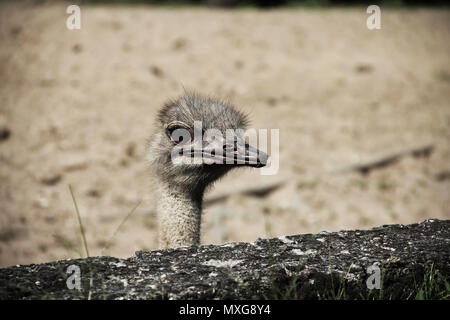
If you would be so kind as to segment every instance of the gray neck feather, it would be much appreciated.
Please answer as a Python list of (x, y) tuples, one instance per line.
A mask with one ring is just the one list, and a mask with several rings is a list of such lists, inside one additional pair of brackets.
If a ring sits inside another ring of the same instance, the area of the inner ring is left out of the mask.
[(170, 248), (197, 245), (199, 245), (200, 239), (200, 230), (203, 192), (198, 192), (195, 196), (191, 191), (181, 188), (174, 188), (162, 183), (159, 188), (160, 197), (158, 202), (159, 240), (161, 248)]

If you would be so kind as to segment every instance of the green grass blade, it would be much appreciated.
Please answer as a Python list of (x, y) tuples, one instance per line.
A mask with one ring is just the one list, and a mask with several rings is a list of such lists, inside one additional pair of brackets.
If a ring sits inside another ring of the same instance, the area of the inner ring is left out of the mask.
[(60, 235), (54, 234), (53, 237), (58, 243), (62, 244), (68, 253), (70, 253), (71, 251), (75, 251), (82, 259), (82, 254), (80, 250), (78, 250), (78, 248), (68, 240)]
[(122, 226), (135, 211), (141, 203), (143, 201), (139, 201), (136, 205), (125, 217), (119, 225), (111, 237), (106, 243), (102, 250), (101, 251), (101, 255), (103, 255), (105, 250), (107, 250), (111, 244), (112, 242), (119, 230)]
[(80, 228), (80, 232), (81, 232), (85, 249), (88, 258), (90, 256), (85, 235), (85, 232), (83, 227), (81, 218), (76, 200), (74, 196), (73, 191), (71, 185), (69, 185), (69, 189), (73, 200), (77, 216)]

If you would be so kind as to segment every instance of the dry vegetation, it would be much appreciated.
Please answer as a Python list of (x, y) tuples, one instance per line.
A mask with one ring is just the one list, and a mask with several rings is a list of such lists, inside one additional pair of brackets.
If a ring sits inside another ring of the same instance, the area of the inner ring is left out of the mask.
[[(106, 254), (126, 258), (139, 249), (156, 249), (155, 197), (148, 167), (144, 159), (146, 140), (151, 131), (156, 110), (168, 99), (182, 93), (182, 86), (229, 99), (250, 113), (256, 128), (280, 128), (280, 170), (276, 176), (261, 176), (253, 169), (236, 171), (219, 182), (209, 196), (240, 188), (247, 188), (284, 180), (284, 186), (263, 197), (237, 194), (207, 206), (204, 218), (202, 243), (221, 243), (231, 241), (252, 241), (259, 237), (370, 227), (390, 223), (413, 223), (429, 218), (450, 219), (450, 12), (431, 10), (382, 10), (382, 30), (370, 31), (365, 27), (365, 8), (348, 9), (259, 11), (252, 9), (229, 11), (185, 8), (173, 9), (139, 6), (82, 6), (82, 30), (66, 30), (65, 4), (36, 6), (7, 3), (0, 6), (0, 266), (22, 263), (33, 263), (78, 256), (63, 245), (67, 240), (81, 249), (81, 239), (68, 185), (73, 187), (81, 213), (91, 254), (97, 256), (128, 212), (142, 199), (141, 205), (119, 231)], [(329, 173), (334, 169), (426, 143), (435, 145), (432, 154), (420, 157), (406, 156), (396, 162), (363, 175), (357, 172)]]

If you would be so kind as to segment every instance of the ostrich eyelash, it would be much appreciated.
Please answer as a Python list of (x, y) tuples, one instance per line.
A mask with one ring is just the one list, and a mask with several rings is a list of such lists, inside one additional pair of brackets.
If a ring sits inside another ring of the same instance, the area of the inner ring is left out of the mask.
[(190, 130), (190, 129), (188, 125), (180, 121), (173, 121), (171, 122), (165, 126), (166, 135), (168, 136), (170, 140), (176, 144), (182, 141), (177, 141), (173, 139), (172, 135), (175, 130), (180, 129)]

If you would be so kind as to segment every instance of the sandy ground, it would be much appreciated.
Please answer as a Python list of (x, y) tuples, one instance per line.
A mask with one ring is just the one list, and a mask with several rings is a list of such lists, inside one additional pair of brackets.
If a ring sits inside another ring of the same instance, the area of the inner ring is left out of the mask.
[[(33, 263), (78, 256), (83, 249), (77, 219), (68, 186), (73, 188), (85, 227), (90, 254), (129, 257), (136, 251), (158, 248), (154, 184), (145, 157), (146, 140), (151, 132), (156, 111), (166, 100), (182, 93), (184, 87), (229, 99), (251, 115), (253, 128), (280, 129), (280, 169), (275, 176), (261, 176), (256, 168), (234, 171), (218, 183), (208, 196), (284, 181), (284, 186), (261, 198), (238, 193), (206, 207), (202, 227), (202, 243), (210, 244), (302, 233), (371, 227), (391, 223), (413, 223), (429, 218), (450, 219), (450, 12), (429, 10), (382, 10), (382, 30), (367, 30), (365, 8), (315, 10), (235, 11), (181, 8), (175, 9), (138, 6), (81, 6), (82, 29), (71, 31), (66, 28), (65, 4), (39, 6), (2, 3), (0, 13), (0, 266)], [(356, 172), (335, 174), (329, 171), (428, 142), (435, 146), (429, 157), (405, 157), (395, 163), (363, 175)], [(118, 229), (125, 216), (141, 200), (135, 213)]]

